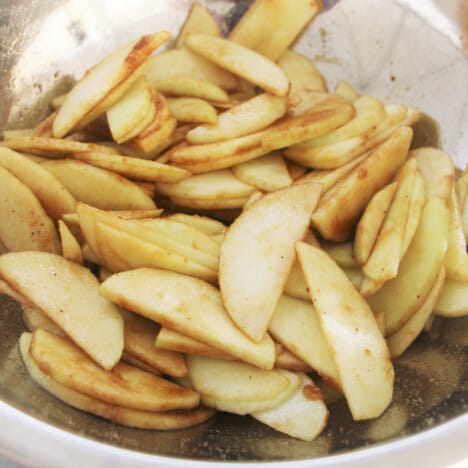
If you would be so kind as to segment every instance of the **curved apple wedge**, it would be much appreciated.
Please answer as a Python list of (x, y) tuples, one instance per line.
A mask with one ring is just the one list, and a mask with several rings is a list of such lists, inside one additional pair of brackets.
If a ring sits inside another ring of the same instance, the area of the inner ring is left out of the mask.
[(27, 186), (29, 187), (51, 218), (57, 220), (61, 218), (63, 214), (74, 212), (76, 207), (76, 200), (66, 188), (51, 174), (37, 163), (25, 156), (8, 148), (0, 148), (0, 166), (6, 169)]
[(194, 389), (200, 393), (202, 402), (208, 406), (238, 414), (244, 414), (256, 411), (266, 410), (275, 407), (285, 401), (299, 386), (301, 381), (296, 374), (280, 370), (269, 370), (259, 369), (245, 363), (201, 356), (188, 355), (187, 362), (189, 379)]
[(285, 73), (273, 62), (260, 54), (240, 45), (222, 38), (201, 34), (186, 34), (184, 42), (188, 48), (225, 69), (259, 86), (272, 94), (280, 96), (284, 96), (288, 94), (290, 85)]
[(385, 314), (385, 327), (386, 335), (393, 335), (412, 315), (415, 311), (419, 309), (433, 285), (443, 263), (447, 248), (447, 242), (449, 226), (449, 211), (444, 201), (440, 197), (430, 196), (423, 209), (418, 227), (406, 254), (403, 258), (396, 277), (386, 282), (378, 292), (367, 299), (375, 314)]
[(110, 404), (67, 387), (52, 379), (41, 370), (29, 353), (32, 337), (31, 333), (22, 333), (20, 340), (20, 351), (27, 370), (35, 382), (57, 398), (73, 407), (96, 415), (122, 425), (143, 429), (170, 430), (190, 427), (203, 422), (213, 416), (214, 410), (203, 407), (199, 407), (189, 410), (181, 410), (158, 412), (143, 411)]
[(353, 284), (339, 267), (324, 251), (299, 241), (296, 245), (298, 255), (310, 292), (310, 296), (318, 314), (323, 331), (333, 352), (342, 388), (354, 419), (359, 420), (377, 417), (385, 410), (392, 400), (394, 376), (394, 372), (390, 358), (390, 354), (372, 311)]
[(95, 276), (86, 268), (57, 255), (43, 252), (17, 252), (0, 256), (0, 275), (17, 291), (38, 307), (72, 338), (71, 339), (105, 369), (110, 369), (118, 362), (122, 354), (124, 345), (122, 318), (118, 309), (99, 294), (99, 283)]
[[(172, 36), (169, 32), (163, 31), (158, 33), (144, 36), (112, 53), (88, 71), (67, 95), (55, 118), (53, 125), (53, 131), (55, 139), (63, 137), (79, 124), (100, 102), (106, 99), (108, 108), (125, 93), (134, 81), (130, 79), (140, 68), (153, 52), (157, 48)], [(110, 94), (114, 94), (113, 100), (109, 99)], [(103, 112), (107, 111), (104, 107)]]
[(70, 341), (52, 334), (43, 330), (36, 330), (33, 334), (29, 352), (39, 368), (53, 379), (65, 386), (108, 403), (135, 409), (149, 411), (165, 411), (175, 409), (190, 409), (199, 405), (199, 395), (195, 392), (179, 386), (162, 378), (123, 363), (118, 363), (113, 370), (104, 370), (95, 363), (79, 348)]
[(232, 319), (245, 334), (258, 343), (265, 334), (279, 298), (284, 288), (295, 257), (295, 242), (303, 239), (306, 234), (311, 215), (317, 203), (321, 189), (319, 184), (309, 183), (289, 186), (284, 189), (267, 194), (240, 215), (228, 230), (220, 252), (219, 283), (225, 306)]
[(48, 215), (30, 188), (7, 170), (0, 166), (0, 242), (7, 251), (41, 251), (57, 253), (61, 250), (57, 231), (52, 220)]
[(301, 380), (300, 386), (286, 401), (275, 407), (269, 410), (255, 412), (251, 413), (251, 416), (276, 430), (305, 441), (311, 441), (317, 437), (322, 431), (326, 425), (329, 413), (319, 389), (307, 375), (303, 374), (298, 374)]
[(255, 343), (244, 335), (231, 321), (223, 306), (219, 291), (211, 285), (201, 280), (176, 273), (157, 269), (142, 268), (113, 275), (101, 284), (101, 295), (124, 307), (181, 333), (264, 369), (272, 369), (275, 359), (275, 349), (273, 341), (267, 334), (260, 343)]

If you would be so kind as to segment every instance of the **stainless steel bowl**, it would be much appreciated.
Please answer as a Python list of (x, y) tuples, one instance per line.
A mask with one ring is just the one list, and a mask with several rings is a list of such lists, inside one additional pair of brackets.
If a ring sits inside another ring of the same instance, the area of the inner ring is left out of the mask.
[[(312, 443), (302, 442), (282, 435), (248, 418), (221, 414), (209, 422), (189, 430), (170, 432), (146, 431), (124, 428), (70, 408), (50, 396), (31, 381), (23, 368), (16, 342), (23, 328), (17, 305), (0, 295), (0, 452), (20, 463), (41, 466), (194, 466), (207, 462), (290, 462), (292, 466), (396, 466), (408, 466), (425, 461), (431, 467), (467, 462), (468, 398), (468, 319), (438, 320), (430, 333), (418, 340), (405, 355), (396, 362), (397, 374), (394, 403), (378, 421), (354, 423), (343, 403), (332, 405), (329, 425), (322, 435)], [(416, 144), (440, 144), (462, 169), (468, 161), (468, 58), (468, 1), (460, 0), (342, 0), (335, 8), (320, 15), (303, 34), (294, 47), (314, 60), (332, 88), (343, 77), (362, 91), (387, 101), (411, 104), (428, 115), (416, 130)], [(51, 98), (67, 90), (73, 80), (108, 52), (142, 34), (164, 29), (177, 33), (192, 1), (186, 0), (0, 0), (0, 129), (28, 127), (48, 112)], [(203, 0), (205, 4), (216, 17), (223, 31), (227, 31), (248, 6), (252, 0)]]

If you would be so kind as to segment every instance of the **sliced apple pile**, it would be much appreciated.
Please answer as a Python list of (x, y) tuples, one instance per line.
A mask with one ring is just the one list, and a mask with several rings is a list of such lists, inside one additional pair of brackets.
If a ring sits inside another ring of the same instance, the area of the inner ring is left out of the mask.
[(102, 264), (114, 272), (129, 270), (134, 268), (145, 267), (163, 268), (199, 277), (211, 281), (216, 278), (219, 259), (219, 245), (203, 232), (192, 226), (166, 218), (162, 219), (154, 218), (149, 220), (141, 219), (123, 219), (116, 215), (79, 203), (77, 210), (81, 230), (87, 243)]
[(99, 116), (96, 110), (97, 106), (103, 113), (125, 93), (140, 75), (146, 60), (156, 49), (172, 36), (167, 32), (161, 32), (152, 35), (148, 35), (114, 52), (86, 73), (68, 94), (59, 110), (53, 125), (53, 133), (56, 138), (61, 138), (75, 128), (83, 124), (83, 120), (89, 121)]
[[(270, 369), (274, 366), (275, 350), (271, 337), (267, 333), (258, 343), (251, 340), (242, 333), (230, 319), (223, 305), (220, 293), (217, 289), (202, 280), (167, 271), (154, 269), (139, 269), (113, 275), (101, 285), (101, 295), (123, 306), (157, 322), (169, 328), (173, 328), (182, 333), (263, 369)], [(183, 295), (179, 294), (181, 290), (185, 291)]]
[[(344, 79), (331, 90), (314, 62), (289, 47), (321, 7), (319, 1), (256, 0), (225, 38), (215, 17), (202, 4), (194, 2), (175, 42), (166, 31), (146, 35), (110, 54), (83, 75), (69, 92), (52, 100), (53, 111), (30, 129), (4, 131), (0, 149), (0, 290), (20, 303), (28, 330), (20, 339), (20, 349), (27, 371), (40, 386), (72, 406), (123, 425), (149, 429), (179, 429), (206, 421), (218, 410), (249, 415), (280, 432), (311, 442), (326, 426), (329, 403), (344, 397), (354, 420), (378, 418), (392, 402), (394, 375), (391, 359), (402, 355), (421, 334), (431, 329), (435, 314), (447, 318), (468, 315), (468, 172), (457, 173), (450, 157), (438, 148), (416, 148), (411, 126), (422, 116), (417, 109), (362, 94)], [(376, 425), (392, 419), (391, 409)], [(375, 426), (365, 433), (375, 439)], [(164, 43), (166, 50), (152, 54)]]

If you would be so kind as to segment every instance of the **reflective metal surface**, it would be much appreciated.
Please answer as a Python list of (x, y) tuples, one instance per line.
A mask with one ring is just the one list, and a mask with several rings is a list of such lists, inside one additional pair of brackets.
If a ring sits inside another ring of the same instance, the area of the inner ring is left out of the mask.
[[(464, 453), (461, 444), (454, 447), (455, 435), (467, 430), (468, 420), (455, 419), (468, 410), (468, 318), (437, 322), (432, 332), (418, 341), (396, 364), (397, 378), (394, 403), (378, 421), (354, 423), (342, 401), (332, 405), (328, 428), (312, 443), (301, 442), (278, 433), (249, 418), (220, 414), (211, 421), (190, 430), (170, 432), (146, 431), (124, 428), (70, 408), (50, 396), (31, 381), (23, 368), (16, 343), (23, 328), (18, 309), (13, 302), (0, 295), (0, 400), (0, 452), (22, 446), (24, 462), (33, 463), (30, 455), (36, 453), (38, 463), (49, 457), (47, 466), (61, 466), (60, 451), (68, 447), (70, 454), (82, 452), (82, 459), (68, 462), (70, 467), (106, 453), (97, 465), (125, 466), (126, 455), (115, 447), (177, 458), (171, 460), (264, 461), (316, 459), (317, 463), (335, 463), (330, 455), (347, 454), (362, 467), (368, 454), (382, 453), (382, 465), (389, 455), (410, 447), (415, 439), (407, 436), (421, 432), (426, 441), (435, 436), (434, 447), (443, 447), (445, 432), (453, 432), (446, 445), (452, 443), (453, 455)], [(342, 0), (339, 4), (315, 20), (296, 44), (296, 49), (312, 58), (327, 79), (331, 90), (339, 79), (345, 78), (361, 91), (388, 101), (414, 105), (429, 116), (417, 131), (417, 142), (439, 143), (462, 168), (468, 161), (468, 61), (466, 53), (468, 45), (468, 3), (456, 0)], [(192, 1), (179, 0), (0, 0), (0, 128), (27, 127), (48, 112), (50, 98), (67, 90), (72, 81), (105, 54), (141, 34), (162, 29), (177, 33)], [(204, 0), (223, 30), (227, 31), (248, 6), (251, 0)], [(167, 465), (168, 460), (152, 457), (137, 460)], [(14, 438), (16, 427), (27, 432)], [(49, 448), (43, 445), (43, 438), (52, 442)], [(103, 442), (106, 446), (95, 445), (88, 440)], [(68, 432), (59, 432), (41, 421)], [(33, 416), (39, 423), (30, 420), (22, 414)], [(84, 438), (74, 438), (67, 433), (77, 434)]]

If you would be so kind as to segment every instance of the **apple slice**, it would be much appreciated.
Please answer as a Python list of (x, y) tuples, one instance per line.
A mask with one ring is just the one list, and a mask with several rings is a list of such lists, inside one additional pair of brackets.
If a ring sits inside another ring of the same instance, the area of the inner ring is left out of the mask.
[(388, 184), (406, 159), (413, 134), (411, 127), (403, 127), (398, 130), (387, 140), (379, 146), (365, 159), (348, 174), (322, 196), (318, 207), (312, 217), (312, 224), (326, 240), (341, 241), (347, 240), (352, 234), (354, 225), (375, 193)]
[(276, 62), (305, 27), (321, 9), (321, 3), (315, 0), (296, 0), (292, 2), (288, 0), (256, 0), (250, 7), (233, 29), (228, 36), (229, 40), (233, 41), (254, 50)]
[(438, 301), (434, 308), (434, 313), (443, 317), (462, 317), (468, 315), (468, 282), (460, 282), (449, 279), (446, 279)]
[(222, 246), (220, 255), (219, 278), (220, 288), (227, 311), (234, 322), (245, 334), (258, 343), (265, 334), (279, 298), (285, 285), (295, 257), (294, 243), (305, 237), (311, 216), (320, 195), (320, 186), (313, 183), (290, 186), (278, 191), (267, 194), (240, 215), (229, 228)]
[(445, 280), (445, 268), (443, 265), (437, 276), (435, 281), (419, 309), (415, 311), (403, 326), (392, 335), (387, 338), (387, 344), (393, 358), (400, 356), (420, 334), (434, 310), (443, 289)]
[(217, 122), (218, 118), (216, 109), (209, 103), (205, 100), (196, 98), (184, 97), (178, 98), (170, 98), (167, 100), (169, 107), (171, 113), (176, 120), (180, 122), (201, 123), (206, 123), (213, 124)]
[(167, 144), (175, 129), (177, 123), (171, 114), (169, 107), (165, 98), (162, 94), (155, 92), (153, 95), (153, 104), (156, 109), (156, 112), (153, 121), (137, 135), (124, 143), (128, 148), (136, 150), (140, 152), (139, 154), (146, 159), (152, 159), (155, 154), (159, 154), (161, 146)]
[(132, 409), (109, 404), (62, 385), (51, 378), (40, 369), (30, 355), (29, 351), (32, 335), (26, 332), (21, 335), (20, 342), (20, 351), (27, 370), (33, 380), (47, 391), (59, 399), (73, 407), (109, 420), (121, 425), (143, 429), (168, 430), (187, 428), (203, 422), (213, 416), (214, 411), (208, 408), (200, 407), (190, 410), (181, 410), (158, 412), (151, 412)]
[(252, 412), (251, 416), (278, 431), (299, 439), (310, 442), (320, 434), (326, 425), (329, 413), (320, 390), (306, 374), (298, 374), (302, 381), (298, 389), (285, 401), (272, 409), (261, 411)]
[(450, 220), (447, 250), (444, 263), (446, 270), (447, 278), (460, 282), (468, 282), (468, 265), (467, 244), (464, 233), (463, 228), (460, 208), (458, 202), (455, 190), (453, 183), (448, 200), (448, 205), (450, 212)]
[(152, 83), (153, 88), (167, 96), (180, 96), (191, 97), (220, 103), (229, 102), (229, 96), (222, 88), (208, 81), (187, 76), (178, 76), (165, 80), (157, 80)]
[[(131, 85), (130, 76), (144, 64), (146, 60), (153, 52), (157, 48), (171, 37), (170, 33), (163, 31), (155, 34), (143, 36), (139, 39), (115, 51), (85, 73), (83, 77), (72, 89), (67, 95), (54, 120), (53, 131), (55, 138), (61, 138), (71, 131), (96, 106), (109, 95), (114, 88), (119, 87), (120, 96), (115, 96), (116, 101)], [(128, 87), (123, 85), (128, 82)], [(113, 102), (108, 102), (109, 107)]]
[(155, 161), (114, 154), (87, 152), (83, 152), (74, 154), (75, 158), (89, 163), (97, 167), (111, 171), (129, 178), (153, 182), (176, 183), (190, 176), (190, 172), (183, 169), (172, 166)]
[(357, 100), (360, 96), (360, 95), (350, 83), (345, 80), (340, 80), (337, 84), (335, 88), (335, 94), (336, 94), (352, 101), (353, 101)]
[(105, 169), (99, 168), (85, 162), (71, 159), (63, 159), (43, 162), (40, 165), (47, 170), (63, 184), (77, 200), (105, 210), (155, 209), (156, 206), (154, 202), (139, 186), (123, 177)]
[(377, 237), (375, 244), (367, 261), (362, 268), (364, 274), (374, 281), (381, 284), (397, 275), (401, 259), (403, 255), (403, 239), (409, 211), (414, 185), (417, 168), (417, 162), (413, 159), (409, 159), (402, 167), (396, 177), (398, 184), (396, 191)]
[(385, 105), (386, 117), (367, 135), (362, 135), (347, 139), (334, 144), (313, 148), (302, 148), (307, 142), (301, 143), (285, 150), (285, 155), (293, 160), (306, 166), (321, 169), (329, 169), (338, 168), (387, 140), (399, 127), (411, 125), (419, 117), (418, 113), (404, 106), (398, 105)]
[(274, 343), (267, 333), (260, 343), (255, 343), (244, 335), (231, 321), (223, 306), (219, 291), (208, 283), (198, 279), (168, 271), (143, 268), (114, 275), (101, 284), (101, 295), (137, 313), (188, 336), (198, 340), (261, 368), (270, 369), (274, 366), (275, 354)]
[(338, 386), (340, 385), (338, 373), (331, 349), (324, 334), (316, 312), (312, 304), (301, 300), (283, 295), (279, 299), (274, 313), (269, 326), (269, 331), (274, 338), (276, 340), (285, 347), (308, 364), (323, 377), (333, 381)]
[(273, 152), (264, 156), (233, 166), (232, 170), (235, 176), (241, 180), (256, 187), (261, 190), (269, 192), (281, 189), (291, 184), (292, 180), (290, 176), (284, 159), (280, 152)]
[(426, 184), (426, 190), (427, 196), (437, 196), (445, 200), (449, 198), (455, 176), (455, 169), (450, 156), (438, 149), (427, 147), (423, 147), (410, 152), (408, 156), (416, 159), (419, 171), (421, 172)]
[(249, 364), (206, 357), (189, 355), (187, 359), (187, 363), (190, 381), (194, 389), (200, 393), (202, 402), (217, 409), (240, 414), (257, 410), (265, 410), (276, 406), (286, 400), (299, 386), (300, 380), (296, 375), (286, 371), (258, 369)]
[[(127, 140), (134, 128), (140, 125), (141, 121), (147, 119), (148, 114), (151, 116), (151, 110), (154, 114), (153, 98), (152, 91), (148, 83), (144, 77), (140, 77), (127, 91), (127, 92), (108, 109), (106, 114), (109, 127), (113, 138), (117, 143), (121, 143)], [(152, 118), (150, 118), (145, 126), (151, 122)]]
[(156, 337), (155, 344), (156, 347), (161, 349), (175, 351), (182, 353), (193, 355), (198, 355), (227, 360), (235, 360), (236, 358), (225, 352), (221, 351), (198, 340), (196, 340), (166, 327), (162, 327)]
[(99, 295), (99, 283), (95, 276), (86, 268), (57, 255), (43, 252), (20, 252), (7, 254), (0, 256), (0, 274), (12, 287), (38, 307), (55, 322), (85, 351), (98, 363), (106, 369), (112, 368), (120, 359), (123, 349), (123, 321), (117, 307)]
[(183, 213), (174, 213), (176, 214), (169, 215), (168, 218), (178, 222), (186, 224), (193, 227), (206, 234), (212, 236), (225, 233), (227, 229), (226, 225), (219, 221), (209, 217), (197, 215), (191, 215)]
[(0, 241), (8, 251), (40, 251), (56, 253), (60, 252), (60, 243), (56, 229), (52, 220), (47, 214), (33, 192), (16, 177), (4, 168), (0, 166), (0, 220)]
[(282, 369), (300, 372), (312, 373), (314, 371), (313, 368), (304, 361), (292, 353), (284, 347), (280, 345), (278, 350), (277, 348), (277, 354), (275, 362), (275, 369)]
[(86, 151), (94, 151), (106, 153), (115, 153), (115, 150), (107, 146), (94, 143), (89, 143), (77, 141), (70, 139), (58, 139), (45, 137), (31, 136), (11, 139), (0, 142), (0, 146), (4, 146), (17, 151), (28, 153), (35, 155), (44, 156), (48, 158), (58, 158), (75, 153)]
[(405, 255), (413, 238), (419, 223), (422, 211), (426, 201), (426, 192), (424, 179), (418, 170), (415, 177), (413, 190), (406, 224), (403, 236), (402, 257)]
[(310, 295), (317, 312), (324, 333), (334, 356), (341, 385), (354, 420), (359, 420), (377, 417), (385, 410), (392, 400), (394, 373), (389, 351), (372, 311), (355, 287), (343, 272), (324, 251), (299, 241), (296, 245), (298, 256), (310, 291)]
[(238, 81), (235, 75), (220, 67), (208, 60), (186, 49), (179, 50), (175, 49), (151, 56), (148, 60), (146, 68), (146, 76), (152, 87), (155, 82), (170, 80), (176, 77), (185, 76), (194, 78), (210, 82), (226, 90), (232, 90), (238, 86)]
[(179, 167), (184, 168), (193, 173), (210, 172), (219, 169), (227, 168), (235, 165), (261, 156), (270, 152), (263, 149), (261, 143), (262, 138), (269, 130), (263, 130), (256, 133), (224, 141), (199, 145), (193, 145), (176, 147), (170, 154), (170, 160)]
[(393, 335), (411, 316), (415, 311), (419, 309), (434, 283), (443, 263), (447, 247), (447, 241), (449, 222), (449, 211), (444, 201), (440, 197), (430, 196), (423, 209), (418, 227), (406, 254), (401, 262), (397, 276), (391, 280), (386, 282), (378, 292), (368, 298), (368, 302), (375, 314), (384, 313), (386, 322), (385, 329), (385, 335)]
[(373, 196), (366, 208), (357, 226), (355, 236), (353, 247), (353, 255), (357, 262), (362, 265), (366, 263), (374, 247), (376, 240), (397, 188), (397, 182), (393, 182), (382, 189)]
[(327, 92), (326, 85), (324, 78), (311, 61), (306, 57), (292, 50), (286, 50), (279, 58), (277, 63), (285, 73), (291, 84), (291, 96), (297, 96), (300, 98), (303, 92), (314, 91), (318, 91)]
[(262, 93), (220, 114), (218, 120), (215, 124), (198, 126), (191, 130), (187, 134), (187, 141), (193, 144), (200, 144), (213, 143), (228, 140), (257, 132), (267, 127), (285, 114), (287, 107), (287, 99), (283, 97), (274, 96), (267, 93)]
[(116, 272), (129, 270), (137, 268), (146, 267), (162, 268), (203, 279), (211, 282), (216, 281), (217, 276), (217, 272), (186, 257), (173, 252), (146, 240), (140, 238), (134, 233), (129, 233), (116, 228), (111, 225), (98, 221), (93, 231), (97, 237), (99, 256), (104, 258), (103, 262), (111, 271)]
[(221, 33), (215, 20), (204, 6), (199, 3), (193, 3), (191, 7), (188, 15), (181, 29), (176, 42), (176, 48), (180, 49), (184, 47), (184, 39), (186, 33), (197, 33), (210, 34), (221, 38)]
[(174, 196), (178, 197), (196, 199), (212, 199), (235, 198), (246, 198), (254, 192), (255, 187), (238, 179), (228, 168), (201, 174), (194, 175), (178, 183), (169, 184), (167, 183), (157, 183), (156, 188), (158, 192), (170, 197)]
[(309, 140), (309, 139), (325, 135), (350, 121), (355, 114), (355, 110), (351, 103), (342, 102), (334, 103), (331, 101), (327, 106), (326, 101), (313, 107), (303, 114), (298, 116), (288, 117), (277, 123), (262, 137), (262, 147), (266, 150), (271, 151)]
[(286, 96), (289, 91), (289, 82), (285, 74), (275, 63), (256, 52), (228, 40), (221, 38), (203, 34), (186, 34), (184, 42), (188, 48), (225, 69), (257, 85), (272, 94), (280, 96)]
[(305, 149), (316, 148), (336, 144), (345, 140), (360, 136), (366, 136), (372, 134), (377, 126), (384, 121), (386, 114), (384, 106), (382, 102), (370, 96), (363, 96), (352, 102), (356, 111), (356, 115), (349, 122), (333, 131), (322, 136), (317, 137), (296, 146)]
[(76, 200), (66, 188), (53, 176), (39, 164), (26, 157), (21, 154), (7, 148), (0, 148), (0, 166), (6, 169), (27, 186), (28, 186), (52, 219), (57, 220), (61, 218), (65, 213), (71, 213), (75, 211), (76, 205)]
[(125, 310), (121, 310), (124, 321), (124, 340), (125, 352), (142, 362), (151, 368), (173, 377), (181, 377), (187, 374), (187, 369), (183, 355), (181, 353), (159, 349), (155, 346), (154, 341), (161, 328), (154, 322), (138, 315)]
[(60, 237), (61, 245), (61, 249), (63, 257), (76, 263), (83, 264), (83, 257), (80, 244), (67, 226), (64, 221), (60, 220), (58, 222), (58, 229)]
[(104, 370), (93, 361), (79, 348), (70, 341), (42, 330), (36, 330), (33, 334), (29, 350), (31, 356), (40, 369), (52, 379), (67, 387), (108, 403), (134, 409), (149, 411), (165, 411), (175, 409), (187, 409), (196, 407), (199, 403), (199, 396), (196, 392), (188, 390), (157, 376), (120, 362), (111, 370)]

